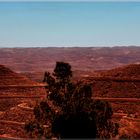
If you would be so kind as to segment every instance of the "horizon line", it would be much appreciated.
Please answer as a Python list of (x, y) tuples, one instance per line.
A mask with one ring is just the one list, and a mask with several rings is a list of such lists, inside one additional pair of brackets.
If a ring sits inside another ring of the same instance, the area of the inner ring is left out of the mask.
[(14, 48), (12, 49), (21, 48), (21, 49), (28, 48), (112, 48), (119, 47), (117, 48), (122, 47), (140, 47), (140, 45), (115, 45), (113, 46), (48, 46), (44, 47), (40, 46), (42, 47), (38, 46), (32, 47), (33, 46), (23, 47), (0, 47), (0, 49), (11, 49)]

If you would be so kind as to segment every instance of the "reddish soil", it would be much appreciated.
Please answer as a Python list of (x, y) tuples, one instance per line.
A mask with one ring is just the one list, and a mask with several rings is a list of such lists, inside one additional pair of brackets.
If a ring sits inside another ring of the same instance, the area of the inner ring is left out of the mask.
[[(89, 83), (93, 85), (93, 96), (102, 98), (105, 100), (111, 101), (112, 106), (115, 113), (122, 113), (115, 116), (117, 117), (112, 119), (122, 122), (123, 126), (121, 126), (120, 133), (123, 137), (123, 134), (128, 134), (127, 132), (132, 125), (134, 130), (137, 130), (131, 135), (133, 136), (135, 132), (139, 136), (138, 132), (140, 124), (133, 121), (136, 119), (130, 119), (123, 118), (123, 114), (140, 116), (140, 106), (139, 102), (134, 102), (140, 100), (135, 98), (140, 98), (140, 64), (135, 64), (109, 70), (102, 70), (121, 66), (130, 63), (139, 63), (139, 55), (140, 51), (139, 47), (117, 48), (110, 49), (112, 48), (101, 48), (97, 49), (89, 48), (85, 48), (81, 49), (77, 48), (73, 48), (68, 49), (64, 48), (52, 48), (22, 49), (0, 49), (0, 57), (0, 61), (11, 67), (13, 69), (21, 73), (21, 72), (26, 73), (26, 76), (16, 73), (9, 69), (1, 65), (0, 68), (0, 120), (0, 135), (4, 134), (13, 137), (26, 137), (23, 126), (19, 123), (23, 123), (33, 117), (32, 111), (27, 110), (17, 106), (22, 103), (27, 103), (27, 105), (31, 105), (33, 107), (37, 99), (36, 96), (41, 97), (45, 95), (45, 89), (42, 87), (30, 87), (24, 85), (38, 85), (37, 81), (42, 81), (43, 76), (41, 76), (45, 70), (51, 71), (54, 67), (56, 60), (60, 60), (70, 62), (74, 68), (74, 80), (82, 79), (84, 82)], [(9, 124), (5, 123), (4, 120), (8, 122), (9, 120)], [(10, 121), (16, 122), (13, 125)], [(34, 79), (34, 83), (32, 80), (29, 79)], [(13, 86), (17, 84), (17, 87)], [(2, 98), (4, 97), (10, 97), (8, 98)], [(6, 85), (8, 87), (3, 87)], [(28, 76), (29, 78), (25, 77)]]
[(103, 70), (110, 69), (121, 66), (133, 63), (139, 63), (140, 61), (139, 55), (140, 53), (140, 47), (131, 46), (127, 47), (113, 47), (112, 48), (106, 47), (86, 47), (58, 48), (38, 48), (1, 48), (0, 51), (0, 63), (7, 66), (8, 67), (17, 72), (37, 72), (52, 71), (55, 65), (56, 61), (62, 61), (69, 62), (71, 65), (74, 71), (77, 70), (84, 71)]

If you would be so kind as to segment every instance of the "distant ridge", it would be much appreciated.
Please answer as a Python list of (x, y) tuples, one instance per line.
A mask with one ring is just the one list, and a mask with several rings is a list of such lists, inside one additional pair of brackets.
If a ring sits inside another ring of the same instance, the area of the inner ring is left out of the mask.
[(0, 85), (17, 85), (30, 84), (34, 84), (36, 83), (30, 80), (26, 77), (21, 74), (16, 73), (11, 70), (3, 65), (0, 65)]
[(131, 64), (129, 65), (125, 65), (127, 66), (119, 67), (111, 70), (105, 71), (107, 72), (103, 72), (102, 71), (101, 76), (107, 76), (116, 77), (125, 78), (123, 77), (131, 78), (129, 77), (134, 78), (140, 78), (140, 64)]
[(33, 48), (0, 48), (0, 63), (17, 72), (21, 72), (25, 73), (26, 72), (31, 73), (38, 72), (51, 71), (54, 69), (56, 61), (62, 61), (67, 62), (71, 64), (73, 70), (87, 71), (100, 70), (107, 70), (126, 65), (134, 63), (140, 63), (140, 47), (131, 46), (133, 47), (128, 47), (77, 47), (51, 48), (43, 48), (39, 47)]
[[(4, 111), (9, 109), (15, 106), (16, 106), (24, 100), (24, 97), (27, 100), (31, 100), (34, 101), (37, 99), (34, 97), (38, 96), (39, 98), (44, 95), (45, 91), (44, 88), (38, 87), (32, 87), (32, 85), (36, 85), (38, 83), (32, 81), (25, 76), (21, 74), (13, 72), (13, 71), (6, 67), (2, 65), (0, 65), (0, 111)], [(30, 87), (27, 86), (30, 85)], [(27, 99), (26, 98), (27, 96)]]

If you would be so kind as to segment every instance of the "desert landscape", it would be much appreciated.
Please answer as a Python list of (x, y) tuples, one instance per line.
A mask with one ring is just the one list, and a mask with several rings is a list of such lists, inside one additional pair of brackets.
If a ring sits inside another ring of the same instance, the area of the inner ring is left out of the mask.
[(45, 71), (53, 72), (52, 71), (55, 65), (56, 61), (61, 61), (70, 63), (72, 67), (73, 73), (73, 81), (81, 81), (84, 83), (88, 83), (92, 85), (93, 95), (93, 100), (104, 100), (110, 102), (113, 109), (113, 115), (112, 117), (113, 121), (119, 123), (119, 135), (115, 138), (140, 138), (140, 56), (139, 58), (140, 51), (140, 47), (130, 46), (128, 47), (86, 47), (80, 48), (76, 47), (70, 48), (6, 48), (0, 48), (0, 116), (0, 138), (28, 138), (28, 137), (24, 130), (24, 126), (27, 121), (33, 118), (33, 109), (36, 103), (38, 102), (47, 95), (43, 81)]
[(140, 32), (140, 3), (132, 0), (128, 1), (124, 0), (102, 0), (98, 1), (94, 0), (89, 1), (83, 0), (72, 0), (68, 1), (56, 0), (0, 0), (0, 139), (14, 139), (18, 140), (29, 139), (107, 139), (115, 140), (124, 139), (140, 139), (140, 38), (139, 40)]

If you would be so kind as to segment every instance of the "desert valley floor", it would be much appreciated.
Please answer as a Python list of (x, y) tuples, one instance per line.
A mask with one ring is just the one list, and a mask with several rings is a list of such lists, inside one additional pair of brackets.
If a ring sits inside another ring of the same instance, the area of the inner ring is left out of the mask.
[(54, 67), (56, 61), (62, 61), (70, 63), (72, 65), (72, 69), (74, 73), (74, 81), (81, 79), (81, 81), (92, 84), (93, 90), (93, 100), (101, 99), (102, 100), (106, 100), (110, 102), (112, 106), (114, 113), (112, 119), (120, 124), (119, 133), (120, 136), (126, 135), (135, 138), (140, 138), (140, 56), (139, 58), (140, 51), (140, 47), (115, 47), (113, 48), (33, 48), (21, 49), (17, 48), (11, 49), (0, 49), (0, 116), (0, 138), (8, 137), (7, 138), (13, 137), (16, 138), (28, 138), (24, 131), (24, 123), (33, 117), (33, 108), (36, 103), (46, 96), (46, 91), (42, 82), (45, 71), (51, 71)]

